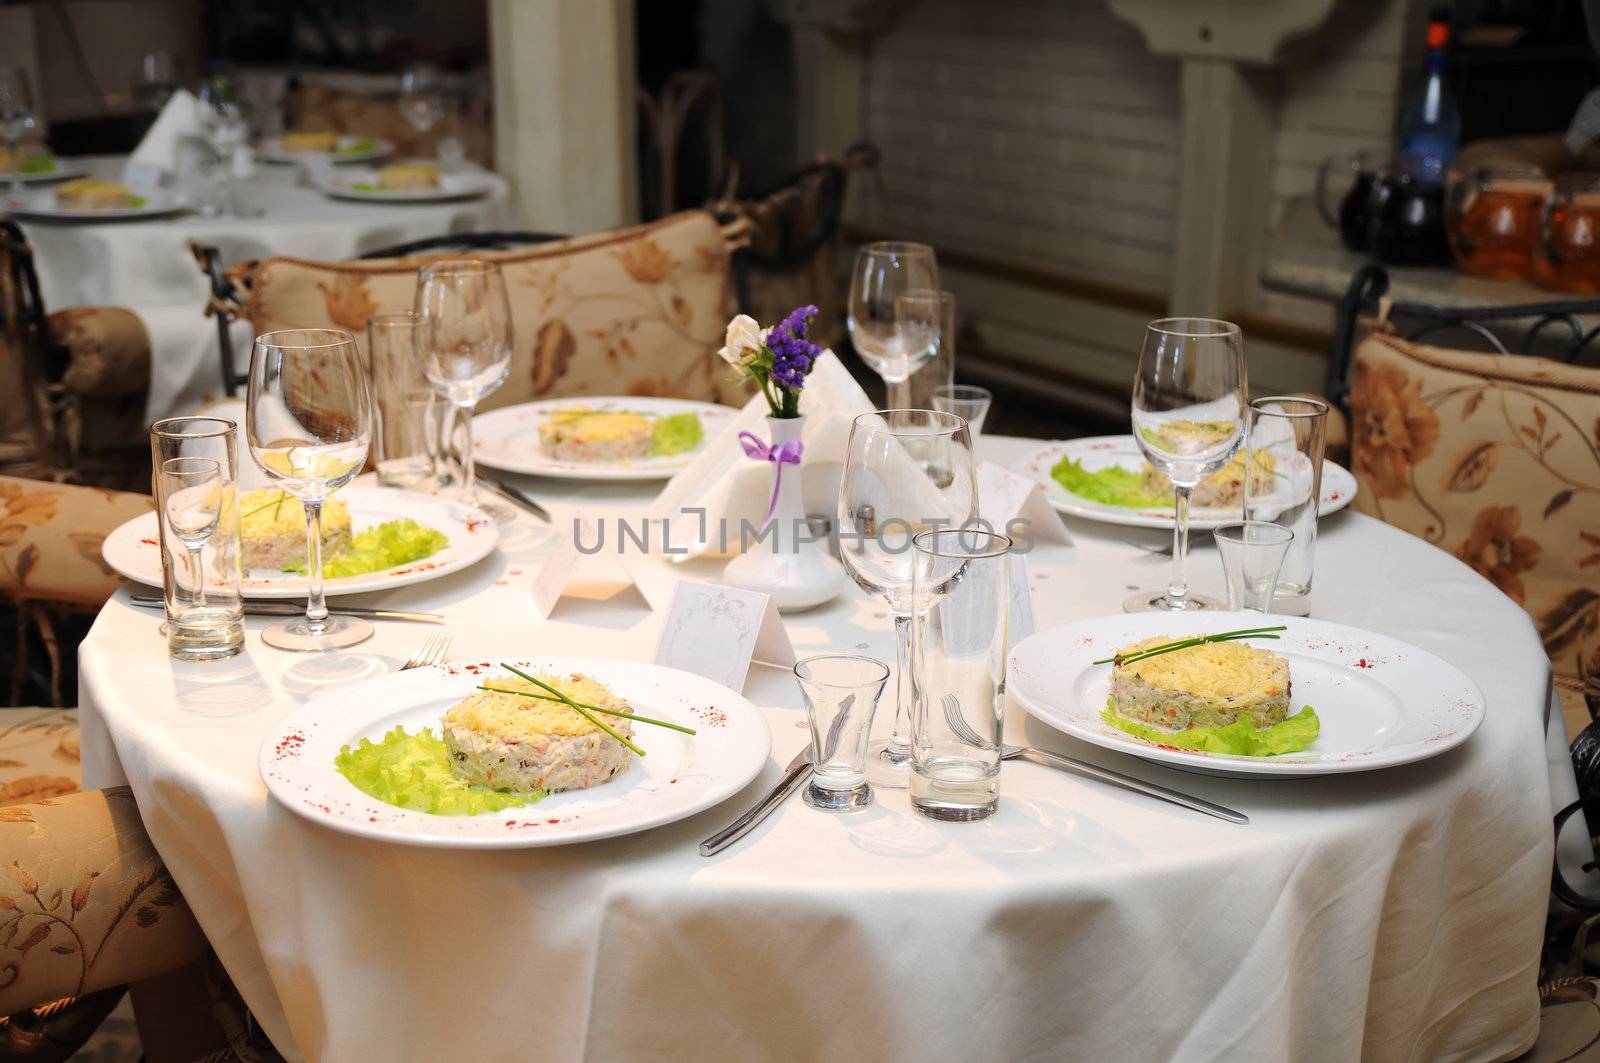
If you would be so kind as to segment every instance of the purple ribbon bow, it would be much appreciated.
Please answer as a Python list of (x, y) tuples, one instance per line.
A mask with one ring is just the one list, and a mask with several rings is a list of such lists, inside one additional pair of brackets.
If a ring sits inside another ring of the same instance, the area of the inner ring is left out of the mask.
[(750, 431), (740, 431), (738, 438), (747, 456), (752, 459), (772, 462), (775, 467), (774, 485), (767, 513), (763, 522), (763, 528), (770, 522), (775, 511), (781, 485), (782, 471), (785, 464), (799, 465), (803, 449), (803, 443), (797, 440), (786, 442), (776, 447), (770, 446)]

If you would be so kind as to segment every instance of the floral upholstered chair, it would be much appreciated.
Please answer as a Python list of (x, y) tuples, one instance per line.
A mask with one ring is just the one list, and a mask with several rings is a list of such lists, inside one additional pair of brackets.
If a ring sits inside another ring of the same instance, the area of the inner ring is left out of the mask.
[[(507, 381), (483, 401), (481, 408), (490, 409), (541, 398), (617, 394), (742, 402), (746, 391), (716, 355), (733, 308), (730, 257), (734, 244), (709, 212), (691, 211), (632, 228), (507, 250), (475, 252), (472, 257), (498, 262), (505, 276), (512, 310), (515, 349)], [(365, 357), (367, 323), (374, 314), (412, 308), (418, 267), (427, 257), (326, 262), (275, 256), (230, 268), (231, 298), (213, 298), (208, 312), (248, 320), (258, 334), (280, 328), (332, 327), (350, 330)], [(204, 266), (214, 252), (195, 248)]]
[[(54, 703), (60, 704), (61, 651), (55, 632), (55, 617), (62, 611), (93, 611), (102, 606), (121, 581), (101, 558), (101, 544), (109, 531), (152, 507), (150, 497), (121, 491), (0, 476), (0, 601), (18, 609), (18, 625), (36, 625), (50, 660), (51, 692)], [(9, 700), (15, 704), (29, 662), (26, 652), (19, 652)], [(25, 648), (28, 640), (19, 637), (18, 646)]]
[(1376, 331), (1356, 346), (1350, 396), (1352, 466), (1361, 488), (1355, 507), (1449, 550), (1531, 613), (1549, 653), (1569, 721), (1587, 722), (1582, 695), (1600, 696), (1600, 370), (1531, 357), (1484, 354), (1427, 346)]

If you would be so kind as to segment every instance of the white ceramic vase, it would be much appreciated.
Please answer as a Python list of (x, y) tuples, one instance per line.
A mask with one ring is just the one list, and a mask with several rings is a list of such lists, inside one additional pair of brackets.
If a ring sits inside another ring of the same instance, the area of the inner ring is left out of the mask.
[[(830, 555), (826, 539), (812, 540), (807, 528), (803, 499), (801, 464), (784, 465), (772, 517), (758, 543), (753, 537), (746, 551), (727, 564), (722, 580), (727, 585), (767, 593), (780, 611), (802, 610), (825, 603), (841, 593), (845, 578), (841, 564)], [(805, 418), (776, 418), (770, 416), (766, 419), (773, 448), (800, 439)], [(772, 475), (778, 475), (779, 466), (772, 464)], [(738, 529), (730, 529), (730, 536), (738, 535)]]

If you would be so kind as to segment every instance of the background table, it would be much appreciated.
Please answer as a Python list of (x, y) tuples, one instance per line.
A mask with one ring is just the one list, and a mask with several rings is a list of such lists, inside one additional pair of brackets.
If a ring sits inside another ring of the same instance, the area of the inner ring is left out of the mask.
[[(188, 248), (189, 239), (218, 248), (225, 264), (278, 254), (335, 261), (426, 237), (507, 227), (510, 218), (507, 183), (495, 176), (493, 192), (476, 199), (431, 204), (368, 203), (334, 199), (299, 183), (300, 167), (258, 164), (255, 176), (240, 183), (244, 206), (262, 211), (259, 217), (204, 217), (192, 212), (148, 220), (98, 223), (19, 220), (34, 249), (44, 303), (52, 311), (77, 306), (125, 306), (137, 312), (145, 322), (152, 340), (152, 382), (147, 412), (152, 419), (182, 410), (220, 391), (220, 365), (214, 320), (204, 316), (210, 288)], [(96, 176), (119, 179), (124, 161), (120, 156), (85, 159)], [(236, 349), (248, 357), (249, 332), (246, 327), (236, 339)]]
[[(744, 795), (678, 825), (587, 845), (509, 852), (436, 851), (362, 841), (312, 825), (269, 800), (255, 768), (259, 742), (275, 721), (315, 692), (397, 667), (431, 629), (382, 623), (374, 640), (338, 656), (300, 656), (265, 648), (251, 619), (246, 654), (228, 663), (189, 666), (166, 660), (155, 614), (130, 608), (123, 592), (103, 610), (81, 652), (85, 775), (90, 786), (130, 780), (150, 834), (245, 998), (284, 1051), (329, 1059), (1205, 1058), (1510, 1058), (1532, 1042), (1539, 1021), (1535, 983), (1552, 854), (1545, 732), (1550, 670), (1532, 625), (1520, 609), (1449, 554), (1350, 511), (1322, 522), (1315, 615), (1407, 639), (1452, 661), (1482, 686), (1488, 719), (1466, 746), (1419, 765), (1356, 776), (1274, 781), (1226, 780), (1174, 771), (1087, 746), (1008, 712), (1008, 731), (1247, 811), (1253, 822), (1241, 828), (1029, 763), (1005, 764), (999, 813), (980, 824), (941, 824), (915, 816), (903, 790), (852, 817), (823, 816), (794, 799), (741, 844), (708, 860), (694, 846), (766, 790), (807, 739), (798, 694), (787, 671), (755, 666), (745, 689), (773, 728), (773, 762)], [(649, 660), (661, 619), (637, 592), (593, 583), (540, 622), (527, 585), (551, 532), (518, 522), (505, 549), (468, 573), (368, 598), (447, 613), (456, 657), (600, 652)], [(1130, 589), (1163, 585), (1167, 562), (1132, 545), (1161, 535), (1072, 521), (1075, 547), (1041, 545), (1028, 561), (1039, 626), (1115, 612)], [(893, 659), (885, 610), (854, 589), (830, 605), (786, 619), (798, 653), (846, 649)], [(563, 520), (641, 512), (654, 487), (525, 481)], [(716, 565), (637, 563), (647, 596), (658, 598), (677, 575), (715, 577)], [(1197, 591), (1221, 593), (1216, 552), (1202, 547), (1191, 558)], [(985, 437), (987, 455), (1012, 462), (1037, 444)]]

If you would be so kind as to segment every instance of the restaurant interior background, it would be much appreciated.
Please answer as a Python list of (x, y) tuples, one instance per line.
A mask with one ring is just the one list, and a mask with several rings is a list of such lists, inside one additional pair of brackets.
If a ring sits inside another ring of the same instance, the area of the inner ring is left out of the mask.
[[(957, 307), (957, 377), (995, 392), (988, 432), (1055, 439), (1126, 430), (1129, 387), (1146, 321), (1171, 313), (1226, 318), (1245, 330), (1253, 393), (1326, 393), (1348, 287), (1369, 256), (1341, 246), (1313, 202), (1320, 166), (1361, 151), (1380, 163), (1392, 153), (1404, 105), (1420, 77), (1432, 0), (1428, 0), (819, 0), (0, 0), (0, 63), (29, 71), (47, 141), (58, 156), (128, 153), (151, 125), (145, 57), (165, 52), (180, 86), (222, 69), (247, 87), (254, 136), (353, 120), (425, 156), (445, 137), (510, 181), (511, 228), (563, 235), (598, 232), (705, 205), (752, 220), (775, 305), (814, 302), (823, 310), (815, 329), (875, 399), (883, 384), (849, 349), (843, 296), (856, 247), (886, 237), (931, 244)], [(1453, 37), (1447, 76), (1461, 110), (1461, 142), (1561, 136), (1597, 76), (1581, 0), (1462, 0), (1449, 6)], [(94, 614), (60, 615), (48, 637), (5, 605), (0, 660), (13, 705), (47, 704), (53, 689), (77, 690), (75, 650)], [(1473, 279), (1450, 267), (1393, 267), (1392, 294), (1426, 304), (1538, 302), (1552, 297), (1530, 281)], [(446, 72), (453, 102), (442, 124), (419, 136), (392, 107), (402, 70), (424, 61)], [(225, 262), (295, 248), (223, 247)]]

